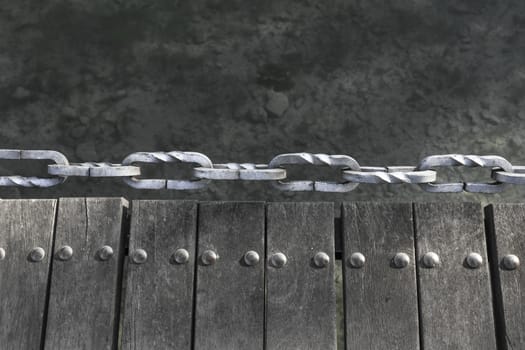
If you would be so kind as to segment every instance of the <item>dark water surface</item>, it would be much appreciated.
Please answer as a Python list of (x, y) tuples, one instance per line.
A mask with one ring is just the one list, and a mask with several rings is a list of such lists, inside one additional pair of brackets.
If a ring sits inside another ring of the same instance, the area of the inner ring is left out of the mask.
[[(129, 152), (188, 150), (205, 153), (215, 162), (269, 162), (277, 153), (305, 152), (352, 155), (361, 165), (415, 165), (426, 155), (446, 153), (499, 154), (515, 164), (525, 164), (523, 129), (525, 125), (525, 3), (521, 1), (230, 1), (226, 0), (162, 1), (1, 1), (0, 10), (0, 128), (1, 148), (56, 149), (66, 154), (71, 162), (92, 161), (120, 162)], [(498, 195), (453, 194), (445, 195), (426, 194), (416, 185), (362, 185), (348, 194), (281, 193), (265, 183), (215, 183), (202, 192), (132, 190), (118, 180), (84, 180), (71, 178), (59, 187), (48, 189), (0, 188), (1, 197), (50, 197), (80, 195), (137, 198), (172, 198), (238, 200), (453, 200), (520, 201), (525, 192), (516, 186)], [(24, 175), (45, 174), (45, 165), (36, 174), (33, 162), (3, 161), (0, 165), (1, 174), (13, 174), (13, 166)], [(476, 169), (461, 173), (453, 172), (448, 178), (488, 179), (490, 171)], [(172, 164), (164, 170), (148, 166), (150, 174), (172, 175), (177, 166)], [(301, 169), (290, 171), (292, 176), (301, 178)], [(314, 170), (314, 175), (323, 176), (324, 168)]]

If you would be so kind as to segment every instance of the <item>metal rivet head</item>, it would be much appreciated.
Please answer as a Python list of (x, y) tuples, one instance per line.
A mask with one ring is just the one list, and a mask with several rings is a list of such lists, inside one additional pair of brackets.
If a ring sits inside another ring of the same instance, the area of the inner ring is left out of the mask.
[(324, 252), (319, 252), (314, 255), (313, 260), (315, 266), (321, 268), (327, 267), (329, 265), (330, 261), (330, 257)]
[(1, 260), (5, 259), (6, 253), (4, 248), (0, 248), (0, 260)]
[(143, 264), (147, 259), (147, 254), (145, 250), (143, 249), (135, 249), (131, 254), (131, 258), (134, 263), (137, 264)]
[(175, 263), (180, 264), (186, 264), (189, 260), (189, 256), (190, 258), (189, 252), (185, 249), (182, 248), (175, 251), (172, 256), (172, 259)]
[(440, 260), (439, 255), (433, 252), (429, 252), (425, 254), (422, 259), (423, 265), (428, 268), (433, 268), (440, 264)]
[(466, 258), (466, 263), (470, 268), (475, 269), (480, 268), (483, 262), (483, 259), (481, 255), (477, 253), (470, 253)]
[(349, 261), (350, 266), (354, 268), (362, 268), (364, 265), (366, 261), (365, 257), (362, 253), (358, 252), (354, 253), (350, 256)]
[(106, 261), (110, 259), (113, 255), (114, 254), (113, 249), (109, 246), (108, 247), (107, 245), (102, 247), (97, 251), (97, 255), (98, 257), (101, 261)]
[(502, 262), (503, 267), (508, 270), (513, 270), (517, 269), (520, 265), (520, 259), (515, 255), (510, 254), (503, 257)]
[(407, 253), (399, 252), (401, 253), (396, 253), (393, 259), (393, 263), (395, 267), (400, 268), (405, 268), (410, 262), (410, 258)]
[(276, 268), (281, 268), (287, 264), (287, 259), (286, 255), (280, 252), (273, 254), (270, 258), (270, 265)]
[(259, 255), (256, 251), (250, 250), (245, 253), (243, 258), (246, 265), (251, 266), (257, 265), (259, 263), (260, 259)]
[(59, 248), (59, 249), (56, 256), (59, 260), (66, 261), (71, 259), (73, 254), (73, 250), (70, 246), (66, 245), (64, 245)]
[(39, 247), (34, 247), (29, 254), (29, 259), (33, 262), (39, 262), (43, 260), (45, 256), (45, 252), (43, 248)]
[(214, 264), (218, 259), (219, 257), (215, 251), (211, 250), (206, 250), (202, 253), (201, 258), (201, 260), (202, 264), (207, 266), (210, 265)]

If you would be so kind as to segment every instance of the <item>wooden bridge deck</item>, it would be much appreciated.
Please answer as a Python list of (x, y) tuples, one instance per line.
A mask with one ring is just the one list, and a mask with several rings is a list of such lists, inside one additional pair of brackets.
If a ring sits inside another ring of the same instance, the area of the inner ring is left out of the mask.
[(525, 204), (498, 204), (484, 208), (478, 203), (344, 203), (340, 209), (329, 203), (206, 202), (147, 200), (132, 201), (131, 206), (122, 198), (63, 198), (55, 199), (0, 200), (0, 349), (336, 349), (336, 290), (334, 282), (334, 262), (336, 255), (343, 260), (345, 336), (346, 349), (525, 349), (525, 274), (523, 266), (512, 269), (517, 257), (525, 260)]

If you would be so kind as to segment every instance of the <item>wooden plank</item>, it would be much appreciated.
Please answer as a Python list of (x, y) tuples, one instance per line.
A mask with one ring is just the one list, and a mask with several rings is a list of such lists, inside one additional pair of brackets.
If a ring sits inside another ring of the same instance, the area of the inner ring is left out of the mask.
[[(214, 264), (206, 265), (199, 259), (197, 271), (197, 283), (195, 325), (195, 349), (263, 349), (264, 333), (264, 244), (265, 208), (262, 202), (244, 202), (240, 203), (226, 202), (215, 202), (199, 204), (198, 252), (200, 257), (208, 250), (215, 252), (220, 257)], [(250, 266), (243, 258), (248, 251), (254, 251), (259, 255), (260, 261)]]
[[(121, 198), (60, 198), (55, 239), (54, 260), (52, 266), (52, 272), (45, 349), (113, 349), (117, 341), (116, 333), (118, 322), (118, 314), (123, 253), (122, 240), (122, 229), (127, 201)], [(114, 254), (106, 260), (100, 259), (99, 250), (104, 246), (110, 246)], [(69, 259), (62, 253), (65, 246), (72, 248), (72, 253)]]
[[(336, 349), (336, 314), (334, 275), (334, 214), (333, 203), (315, 203), (269, 203), (267, 209), (267, 250), (268, 256), (266, 276), (267, 294), (266, 321), (266, 349), (299, 349), (303, 350)], [(327, 267), (321, 268), (315, 266), (312, 259), (317, 252), (325, 252), (331, 260)], [(277, 269), (271, 262), (275, 253), (283, 253), (287, 258), (287, 264)]]
[[(347, 203), (343, 204), (344, 271), (345, 323), (346, 349), (419, 349), (419, 338), (418, 315), (414, 237), (412, 215), (412, 207), (410, 203), (366, 203)], [(352, 267), (350, 261), (353, 253), (361, 253), (366, 259), (363, 267)], [(406, 257), (410, 259), (405, 267), (396, 266), (394, 261), (400, 261)], [(398, 256), (398, 260), (393, 260), (397, 253), (407, 254)]]
[[(461, 349), (492, 350), (496, 349), (495, 331), (486, 244), (481, 204), (476, 203), (424, 203), (415, 205), (416, 235), (418, 255), (418, 269), (422, 347), (426, 350), (439, 349)], [(422, 263), (423, 257), (427, 252), (434, 252), (440, 257), (440, 264), (433, 268), (428, 268)], [(471, 253), (478, 253), (484, 259), (482, 264), (478, 269), (469, 268), (466, 263), (466, 256)]]
[[(41, 200), (0, 200), (0, 245), (5, 251), (5, 257), (0, 262), (0, 343), (2, 349), (39, 349), (41, 345), (50, 260), (49, 255), (52, 249), (53, 232), (55, 220), (56, 200), (39, 199)], [(29, 255), (31, 250), (37, 246), (43, 249), (45, 254), (43, 259), (39, 262), (32, 261)]]
[[(143, 249), (147, 254), (147, 260), (141, 264), (134, 262), (132, 258), (128, 258), (126, 264), (126, 287), (122, 326), (122, 349), (191, 349), (195, 247), (196, 243), (197, 204), (193, 201), (137, 200), (132, 202), (132, 212), (129, 248), (130, 256), (134, 256), (138, 249)], [(188, 262), (180, 264), (175, 261), (173, 255), (179, 249), (185, 249), (189, 254)]]
[[(500, 349), (525, 349), (525, 271), (524, 267), (525, 259), (525, 236), (523, 232), (525, 225), (525, 204), (495, 204), (488, 207), (486, 211), (489, 227), (489, 236), (492, 250), (493, 286), (495, 292), (498, 309), (496, 313), (500, 333), (498, 338)], [(510, 264), (512, 254), (521, 261), (521, 266), (516, 267)]]

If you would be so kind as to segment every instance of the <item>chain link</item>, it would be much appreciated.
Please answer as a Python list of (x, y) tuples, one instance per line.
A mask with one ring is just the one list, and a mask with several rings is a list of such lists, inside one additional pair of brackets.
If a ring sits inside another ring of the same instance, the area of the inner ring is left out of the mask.
[[(24, 150), (2, 149), (0, 151), (0, 159), (9, 160), (51, 160), (60, 165), (65, 165), (69, 164), (67, 158), (60, 152), (48, 150)], [(32, 177), (27, 177), (15, 175), (10, 176), (0, 176), (0, 186), (40, 187), (51, 187), (62, 183), (68, 178), (65, 176), (55, 176), (50, 178)]]
[(141, 174), (140, 168), (136, 166), (126, 166), (119, 164), (115, 164), (104, 162), (85, 162), (83, 163), (72, 163), (68, 165), (58, 165), (56, 164), (48, 165), (48, 173), (52, 175), (65, 176), (94, 177), (126, 177), (137, 176)]
[[(446, 155), (435, 155), (424, 158), (418, 165), (417, 170), (425, 170), (437, 167), (454, 167), (458, 166), (475, 167), (496, 167), (501, 168), (507, 172), (513, 172), (512, 164), (503, 157), (490, 155), (484, 156), (471, 155), (449, 154)], [(468, 182), (454, 183), (436, 183), (432, 182), (420, 185), (426, 192), (460, 192), (495, 193), (503, 191), (507, 185), (501, 182), (483, 183), (472, 183)]]
[[(138, 152), (130, 154), (119, 164), (104, 162), (92, 162), (70, 163), (63, 153), (51, 150), (30, 150), (0, 149), (0, 160), (49, 160), (54, 163), (48, 165), (48, 177), (22, 176), (18, 175), (0, 176), (0, 186), (49, 187), (63, 183), (69, 177), (101, 177), (120, 178), (133, 189), (159, 189), (192, 190), (203, 189), (213, 180), (269, 181), (279, 190), (288, 191), (348, 192), (355, 189), (360, 183), (377, 184), (417, 184), (426, 192), (462, 192), (495, 193), (503, 191), (510, 184), (525, 185), (525, 166), (513, 165), (503, 157), (492, 155), (468, 155), (454, 154), (434, 155), (423, 158), (417, 166), (386, 166), (382, 167), (360, 166), (355, 159), (347, 155), (337, 155), (302, 153), (289, 153), (277, 155), (268, 164), (238, 163), (213, 164), (207, 156), (201, 153), (176, 151), (166, 152)], [(196, 163), (190, 179), (160, 179), (138, 178), (141, 174), (141, 167), (135, 163)], [(458, 166), (491, 168), (491, 177), (494, 182), (459, 182), (443, 183), (437, 182), (437, 168)], [(287, 172), (284, 165), (302, 165), (331, 167), (340, 169), (341, 180), (336, 181), (303, 180), (299, 181), (287, 181)]]
[(525, 184), (525, 166), (513, 166), (511, 172), (498, 170), (493, 170), (491, 176), (494, 179), (499, 182), (522, 185)]
[(200, 167), (194, 168), (194, 176), (201, 179), (220, 180), (247, 180), (260, 181), (281, 180), (286, 178), (286, 170), (277, 168), (271, 169), (265, 164), (241, 163), (227, 163), (225, 164), (214, 164), (212, 168)]
[[(171, 152), (139, 152), (128, 155), (122, 162), (123, 165), (130, 165), (136, 162), (153, 163), (168, 163), (172, 162), (197, 163), (202, 167), (209, 168), (213, 167), (211, 160), (206, 156), (200, 153), (192, 152), (187, 152), (173, 151)], [(188, 190), (201, 189), (207, 186), (210, 180), (202, 179), (178, 180), (156, 179), (138, 179), (132, 176), (123, 178), (126, 184), (137, 189), (165, 189)]]
[[(349, 156), (345, 155), (332, 155), (322, 154), (300, 153), (291, 153), (287, 154), (282, 154), (277, 156), (271, 160), (268, 167), (273, 168), (287, 164), (303, 164), (327, 166), (332, 167), (342, 167), (345, 169), (360, 170), (360, 166), (356, 160)], [(308, 191), (331, 192), (350, 192), (360, 184), (356, 183), (352, 183), (348, 181), (344, 182), (310, 181), (292, 181), (288, 182), (282, 181), (277, 181), (272, 184), (278, 189), (284, 191)]]
[(405, 166), (388, 166), (386, 167), (361, 167), (360, 171), (343, 170), (343, 178), (349, 181), (359, 183), (365, 183), (378, 184), (382, 183), (393, 184), (397, 184), (401, 183), (412, 184), (428, 183), (436, 180), (437, 174), (434, 170), (415, 171), (415, 167)]

